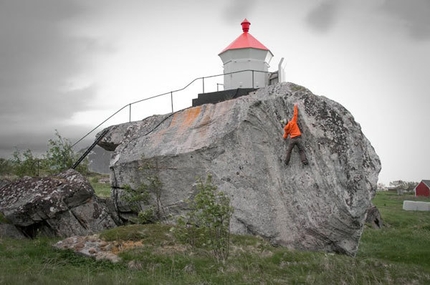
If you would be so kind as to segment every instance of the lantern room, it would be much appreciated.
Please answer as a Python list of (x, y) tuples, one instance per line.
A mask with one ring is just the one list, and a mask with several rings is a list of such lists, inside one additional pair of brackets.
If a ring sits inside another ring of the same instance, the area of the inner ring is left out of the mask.
[(224, 90), (243, 88), (260, 88), (269, 85), (269, 64), (273, 56), (272, 52), (265, 46), (249, 33), (251, 23), (245, 18), (241, 24), (243, 33), (223, 50), (219, 55), (223, 63), (224, 71)]

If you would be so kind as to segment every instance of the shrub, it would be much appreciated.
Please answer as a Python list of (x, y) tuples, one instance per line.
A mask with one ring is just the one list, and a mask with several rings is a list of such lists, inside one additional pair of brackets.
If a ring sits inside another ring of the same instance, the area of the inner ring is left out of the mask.
[[(163, 208), (161, 200), (161, 194), (163, 185), (159, 177), (158, 172), (159, 171), (158, 160), (154, 163), (147, 161), (142, 156), (141, 165), (138, 169), (144, 177), (144, 181), (139, 184), (138, 188), (134, 189), (129, 185), (125, 185), (124, 189), (125, 193), (125, 200), (129, 203), (132, 210), (138, 213), (137, 219), (132, 222), (142, 224), (153, 223), (159, 220), (163, 217)], [(155, 200), (151, 206), (151, 199)], [(157, 206), (153, 206), (154, 203)]]
[(29, 149), (23, 152), (21, 152), (17, 149), (16, 149), (13, 154), (13, 158), (11, 159), (11, 163), (13, 167), (13, 173), (19, 177), (28, 176), (38, 176), (39, 172), (39, 168), (40, 160), (35, 157)]
[[(56, 130), (56, 139), (49, 139), (48, 150), (42, 159), (35, 157), (32, 152), (28, 149), (22, 153), (20, 150), (16, 149), (11, 160), (6, 161), (2, 159), (0, 169), (2, 174), (13, 174), (19, 177), (28, 176), (36, 176), (50, 174), (54, 174), (71, 168), (74, 162), (80, 156), (73, 151), (70, 141), (64, 138)], [(89, 173), (88, 168), (88, 160), (86, 159), (75, 169), (85, 176)]]
[(8, 175), (13, 174), (13, 166), (11, 161), (7, 159), (1, 158), (0, 159), (0, 175)]
[(186, 216), (178, 219), (178, 223), (177, 238), (190, 244), (194, 247), (202, 248), (210, 251), (217, 261), (224, 261), (228, 258), (230, 241), (230, 220), (233, 213), (233, 209), (230, 205), (230, 199), (222, 192), (217, 192), (217, 187), (213, 184), (211, 175), (208, 175), (204, 183), (200, 178), (197, 182), (197, 188), (198, 192), (194, 198), (190, 203), (190, 210)]
[[(73, 164), (80, 156), (73, 151), (72, 145), (68, 139), (62, 137), (56, 129), (55, 133), (56, 139), (49, 139), (48, 144), (48, 149), (45, 156), (44, 162), (47, 172), (52, 174), (60, 172), (72, 168)], [(84, 175), (88, 174), (88, 160), (83, 160), (76, 170)]]

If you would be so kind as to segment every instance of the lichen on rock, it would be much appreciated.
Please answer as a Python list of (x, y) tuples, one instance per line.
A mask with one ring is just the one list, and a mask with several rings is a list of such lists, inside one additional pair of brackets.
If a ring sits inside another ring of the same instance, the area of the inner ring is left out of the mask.
[(22, 233), (28, 237), (33, 237), (39, 234), (50, 236), (68, 237), (74, 235), (79, 235), (92, 234), (99, 231), (117, 226), (119, 219), (116, 215), (115, 210), (111, 210), (108, 206), (108, 202), (96, 196), (93, 189), (87, 179), (78, 172), (72, 169), (69, 169), (55, 176), (45, 177), (28, 177), (9, 183), (0, 189), (0, 211), (8, 222), (20, 229)]

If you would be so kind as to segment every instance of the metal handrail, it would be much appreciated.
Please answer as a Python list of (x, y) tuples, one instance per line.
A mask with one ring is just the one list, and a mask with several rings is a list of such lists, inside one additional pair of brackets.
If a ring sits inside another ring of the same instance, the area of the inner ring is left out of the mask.
[(179, 92), (184, 90), (192, 84), (198, 80), (202, 80), (202, 88), (203, 94), (205, 89), (204, 80), (207, 79), (222, 76), (234, 74), (244, 72), (252, 72), (252, 84), (254, 88), (254, 72), (265, 73), (267, 74), (271, 72), (267, 71), (264, 71), (248, 69), (244, 70), (227, 73), (220, 74), (207, 76), (203, 77), (198, 77), (194, 79), (184, 87), (179, 89), (170, 91), (139, 100), (126, 104), (104, 120), (72, 145), (72, 147), (76, 146), (80, 142), (83, 140), (101, 126), (116, 115), (123, 110), (128, 107), (129, 109), (129, 122), (131, 122), (131, 107), (132, 105), (146, 101), (170, 94), (171, 98), (171, 109), (173, 114), (173, 93)]

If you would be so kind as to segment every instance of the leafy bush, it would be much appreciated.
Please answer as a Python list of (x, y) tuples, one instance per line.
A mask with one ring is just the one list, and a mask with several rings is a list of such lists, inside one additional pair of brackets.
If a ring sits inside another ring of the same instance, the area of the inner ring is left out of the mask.
[(143, 224), (154, 223), (156, 220), (156, 215), (154, 210), (154, 206), (150, 205), (150, 200), (151, 196), (148, 190), (148, 184), (141, 184), (136, 190), (127, 185), (124, 187), (125, 194), (124, 198), (126, 200), (133, 211), (137, 212), (137, 218), (131, 221), (138, 224)]
[(13, 173), (13, 166), (11, 161), (7, 159), (1, 158), (0, 159), (0, 175), (9, 175)]
[(137, 189), (133, 189), (130, 185), (125, 185), (124, 188), (125, 194), (124, 198), (132, 209), (133, 211), (138, 212), (142, 210), (142, 204), (148, 205), (150, 200), (150, 194), (148, 190), (148, 188), (146, 184), (141, 184)]
[[(55, 134), (57, 139), (49, 139), (48, 143), (49, 143), (47, 151), (43, 158), (38, 158), (33, 155), (32, 151), (28, 149), (22, 152), (20, 150), (16, 149), (11, 160), (0, 159), (0, 174), (12, 174), (19, 177), (28, 176), (36, 176), (50, 174), (54, 174), (68, 169), (72, 167), (74, 162), (79, 158), (79, 155), (75, 153), (69, 140), (64, 138), (56, 130)], [(85, 176), (89, 173), (88, 168), (88, 160), (86, 159), (75, 169)]]
[[(142, 156), (141, 165), (139, 168), (145, 182), (141, 182), (135, 190), (129, 185), (125, 185), (124, 189), (125, 193), (124, 198), (129, 204), (133, 211), (137, 212), (138, 214), (137, 218), (133, 222), (141, 224), (153, 223), (162, 218), (163, 207), (161, 201), (161, 194), (163, 185), (158, 174), (159, 167), (158, 166), (158, 160), (154, 163), (147, 161)], [(153, 204), (151, 204), (151, 199), (155, 200)], [(153, 206), (154, 203), (157, 206)]]
[(233, 213), (233, 209), (230, 205), (230, 199), (222, 192), (217, 192), (217, 187), (213, 184), (211, 175), (207, 175), (206, 181), (198, 180), (197, 185), (198, 192), (190, 204), (191, 211), (186, 216), (178, 219), (178, 224), (177, 237), (182, 240), (190, 244), (194, 247), (202, 248), (211, 251), (217, 261), (223, 261), (227, 260), (229, 254), (230, 238), (230, 220)]
[[(72, 145), (68, 139), (62, 137), (56, 129), (55, 133), (56, 139), (49, 139), (48, 143), (48, 149), (45, 156), (44, 163), (46, 169), (48, 173), (54, 174), (71, 168), (76, 160), (79, 158), (79, 155), (74, 152)], [(83, 174), (88, 174), (88, 160), (83, 160), (76, 170)]]
[(21, 152), (17, 149), (16, 149), (13, 154), (13, 159), (12, 157), (11, 163), (13, 166), (13, 173), (19, 177), (28, 176), (38, 176), (39, 174), (40, 162), (39, 158), (38, 160), (28, 148), (25, 152)]

